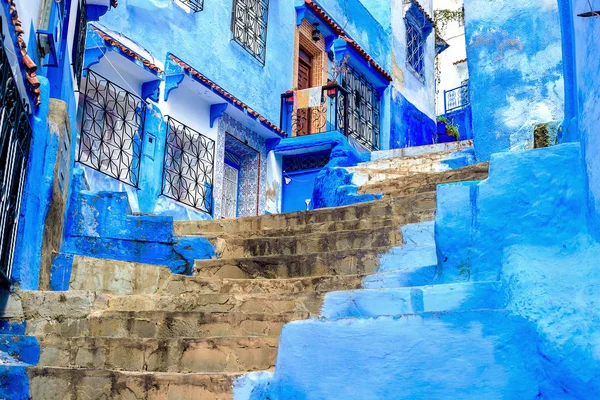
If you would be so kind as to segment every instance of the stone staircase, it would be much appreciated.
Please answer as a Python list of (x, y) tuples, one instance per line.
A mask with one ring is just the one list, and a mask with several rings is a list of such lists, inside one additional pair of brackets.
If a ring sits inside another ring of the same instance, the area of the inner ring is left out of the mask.
[[(35, 399), (231, 399), (234, 381), (250, 371), (274, 371), (280, 334), (285, 323), (322, 315), (329, 318), (346, 313), (343, 305), (354, 290), (372, 293), (400, 282), (424, 285), (434, 281), (435, 263), (422, 266), (422, 252), (410, 252), (409, 242), (420, 235), (401, 226), (433, 221), (435, 210), (435, 184), (486, 178), (487, 164), (437, 173), (430, 168), (383, 182), (364, 182), (363, 191), (385, 193), (383, 200), (307, 212), (225, 220), (175, 222), (175, 233), (179, 236), (201, 236), (210, 238), (220, 256), (216, 259), (195, 261), (193, 276), (173, 275), (167, 267), (75, 256), (68, 292), (18, 292), (13, 301), (21, 312), (11, 316), (10, 323), (26, 322), (26, 336), (36, 336), (41, 349), (39, 363), (27, 368), (30, 396)], [(395, 295), (399, 303), (386, 305), (398, 315), (410, 310), (434, 310), (435, 289), (399, 289)], [(476, 298), (495, 291), (494, 283), (485, 283), (465, 294)], [(368, 301), (354, 310), (365, 315), (370, 312)], [(431, 251), (431, 245), (413, 244)]]

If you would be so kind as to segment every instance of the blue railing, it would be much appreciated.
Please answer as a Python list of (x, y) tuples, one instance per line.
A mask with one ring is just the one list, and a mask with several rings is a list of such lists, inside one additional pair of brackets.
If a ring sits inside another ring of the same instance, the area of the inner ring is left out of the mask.
[(470, 85), (466, 84), (450, 90), (444, 90), (444, 98), (445, 114), (457, 110), (464, 108), (469, 104), (469, 86)]

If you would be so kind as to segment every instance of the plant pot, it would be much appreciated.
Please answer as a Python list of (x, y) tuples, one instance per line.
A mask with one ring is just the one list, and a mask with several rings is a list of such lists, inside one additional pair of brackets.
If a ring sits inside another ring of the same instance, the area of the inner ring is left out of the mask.
[(337, 95), (337, 88), (329, 88), (331, 89), (327, 89), (327, 96), (331, 98), (335, 98)]
[(446, 135), (446, 123), (444, 122), (437, 122), (437, 134), (440, 135)]
[(439, 134), (438, 132), (437, 139), (437, 143), (445, 143), (456, 142), (456, 138), (453, 136), (448, 135), (444, 133), (445, 134)]

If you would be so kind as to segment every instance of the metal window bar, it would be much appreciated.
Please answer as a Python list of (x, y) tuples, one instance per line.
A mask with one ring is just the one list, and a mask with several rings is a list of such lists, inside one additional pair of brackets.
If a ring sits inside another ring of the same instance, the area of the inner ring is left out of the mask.
[(342, 74), (342, 85), (348, 94), (348, 135), (370, 150), (377, 150), (380, 140), (380, 123), (381, 118), (380, 103), (381, 103), (379, 93), (365, 77), (352, 68), (348, 67)]
[(214, 155), (215, 145), (214, 141), (171, 117), (167, 116), (167, 128), (163, 174), (162, 195), (181, 203), (211, 214), (213, 210)]
[(190, 8), (191, 11), (195, 13), (203, 10), (204, 2), (204, 0), (177, 0), (181, 3), (185, 5)]
[(125, 90), (92, 70), (87, 70), (81, 116), (81, 125), (78, 144), (78, 162), (127, 184), (137, 188), (139, 183), (139, 173), (141, 158), (141, 146), (143, 142), (146, 107), (146, 103), (138, 96)]
[(408, 18), (405, 19), (406, 29), (407, 51), (407, 64), (412, 71), (418, 76), (420, 80), (424, 81), (424, 47), (425, 41), (421, 30)]
[(446, 114), (450, 112), (464, 108), (469, 104), (469, 86), (470, 85), (466, 84), (459, 87), (449, 90), (448, 91), (444, 90), (444, 100), (445, 112)]
[(15, 78), (12, 73), (10, 64), (3, 41), (0, 40), (1, 45), (0, 54), (0, 276), (10, 282), (12, 274), (22, 198), (26, 173), (32, 130), (29, 118), (30, 112), (28, 104), (20, 95)]
[(87, 5), (86, 0), (81, 0), (77, 24), (77, 31), (76, 48), (75, 48), (72, 56), (73, 68), (75, 79), (78, 85), (80, 85), (84, 63), (84, 59), (86, 46), (87, 28)]
[(239, 44), (249, 53), (262, 64), (264, 65), (265, 60), (267, 32), (269, 0), (233, 0), (233, 7), (231, 29), (233, 33), (233, 40)]
[(294, 92), (289, 91), (281, 95), (281, 104), (280, 127), (291, 135), (296, 136), (304, 132), (307, 134), (314, 134), (335, 131), (340, 131), (347, 136), (347, 132), (348, 120), (347, 122), (348, 96), (346, 90), (341, 86), (337, 84), (330, 84), (325, 86), (321, 87), (321, 106), (304, 109), (294, 109)]

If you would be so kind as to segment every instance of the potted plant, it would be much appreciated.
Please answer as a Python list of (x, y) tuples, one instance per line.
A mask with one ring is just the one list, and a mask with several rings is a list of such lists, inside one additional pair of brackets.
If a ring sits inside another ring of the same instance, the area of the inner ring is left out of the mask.
[(438, 116), (436, 120), (437, 122), (437, 143), (443, 143), (457, 141), (460, 139), (459, 126), (455, 125), (451, 122), (444, 116)]
[[(337, 61), (333, 61), (330, 70), (330, 75), (326, 86), (338, 85), (338, 78), (343, 72), (347, 72), (349, 70), (347, 66), (348, 61), (351, 56), (347, 55), (341, 60)], [(328, 97), (333, 98), (337, 95), (337, 87), (327, 89), (327, 93)]]

